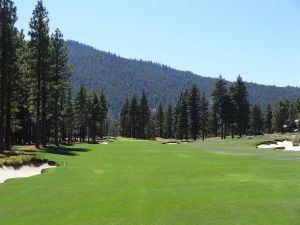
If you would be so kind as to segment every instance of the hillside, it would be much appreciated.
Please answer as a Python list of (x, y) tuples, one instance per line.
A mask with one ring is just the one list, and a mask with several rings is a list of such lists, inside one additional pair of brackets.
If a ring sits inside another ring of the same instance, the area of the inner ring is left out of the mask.
[[(73, 68), (72, 82), (77, 88), (80, 84), (84, 84), (90, 90), (99, 90), (103, 89), (107, 95), (109, 107), (114, 117), (118, 114), (124, 98), (135, 94), (139, 94), (144, 90), (148, 96), (151, 107), (155, 107), (160, 102), (164, 104), (174, 103), (181, 92), (195, 83), (204, 92), (209, 96), (216, 79), (197, 75), (190, 72), (176, 70), (164, 65), (156, 63), (138, 60), (126, 59), (107, 52), (100, 51), (89, 46), (73, 41), (67, 41), (66, 45), (69, 51), (69, 61)], [(247, 83), (247, 87), (249, 92), (250, 104), (259, 104), (264, 107), (268, 104), (272, 104), (281, 99), (289, 99), (291, 100), (300, 95), (300, 88), (294, 87), (280, 87), (261, 85), (253, 83)]]

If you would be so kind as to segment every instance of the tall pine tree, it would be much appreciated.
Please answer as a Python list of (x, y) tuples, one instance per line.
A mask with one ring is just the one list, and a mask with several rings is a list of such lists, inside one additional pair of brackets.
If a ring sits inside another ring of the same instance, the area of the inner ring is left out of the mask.
[(36, 141), (36, 147), (40, 148), (40, 139), (41, 137), (43, 146), (46, 146), (46, 132), (47, 126), (46, 122), (47, 116), (47, 103), (48, 97), (50, 60), (49, 55), (49, 43), (50, 45), (49, 29), (48, 25), (49, 21), (48, 17), (48, 13), (46, 9), (43, 5), (43, 1), (39, 0), (33, 12), (33, 17), (31, 18), (29, 35), (31, 39), (30, 40), (29, 45), (32, 58), (31, 57), (32, 67), (32, 72), (34, 77), (36, 110), (36, 125), (35, 129)]
[(200, 101), (200, 125), (201, 129), (202, 139), (204, 141), (208, 131), (209, 121), (209, 104), (205, 95), (206, 94), (202, 94)]
[(59, 29), (56, 29), (54, 34), (52, 34), (51, 39), (51, 58), (52, 68), (51, 73), (52, 71), (51, 78), (52, 93), (53, 98), (51, 98), (51, 105), (53, 109), (54, 136), (54, 141), (57, 146), (59, 143), (59, 122), (61, 122), (63, 109), (64, 101), (67, 95), (67, 91), (66, 87), (70, 77), (70, 68), (68, 64), (68, 55), (67, 50), (64, 44), (63, 36)]
[(189, 93), (188, 102), (188, 108), (190, 120), (188, 121), (190, 122), (189, 126), (191, 135), (194, 140), (196, 140), (200, 130), (200, 97), (201, 99), (200, 93), (196, 85), (193, 85)]
[(259, 105), (255, 105), (252, 110), (250, 115), (250, 126), (252, 134), (256, 136), (257, 135), (261, 135), (263, 131), (264, 120), (264, 116), (262, 112), (261, 107)]
[(249, 119), (250, 107), (248, 99), (248, 94), (246, 86), (242, 79), (240, 75), (239, 75), (237, 79), (230, 88), (230, 92), (234, 102), (235, 106), (235, 116), (237, 127), (238, 134), (240, 137), (245, 134), (248, 128), (249, 124)]
[(272, 124), (273, 114), (271, 105), (268, 105), (267, 110), (265, 114), (265, 128), (266, 132), (270, 134), (272, 131)]
[(146, 137), (146, 129), (148, 125), (150, 117), (150, 109), (149, 107), (147, 98), (145, 92), (143, 91), (140, 101), (140, 119), (141, 125), (140, 123), (141, 129), (141, 138), (145, 139)]
[(11, 128), (12, 106), (12, 102), (11, 102), (14, 90), (13, 82), (17, 80), (16, 76), (17, 76), (16, 53), (17, 49), (17, 30), (15, 27), (15, 23), (17, 19), (16, 12), (16, 8), (12, 0), (0, 0), (0, 60), (1, 58), (0, 67), (0, 152), (5, 151), (3, 149), (10, 150), (11, 146)]
[(164, 120), (165, 122), (164, 118), (165, 116), (164, 114), (164, 110), (162, 104), (159, 104), (156, 114), (156, 133), (158, 137), (164, 137)]
[(173, 126), (174, 121), (173, 120), (174, 118), (172, 105), (169, 104), (166, 111), (165, 116), (165, 134), (166, 138), (173, 138), (174, 136), (173, 132), (174, 132)]
[(221, 75), (216, 82), (215, 85), (215, 86), (212, 92), (212, 98), (213, 102), (212, 109), (212, 117), (216, 120), (214, 121), (218, 121), (218, 127), (220, 127), (221, 133), (221, 137), (222, 139), (225, 138), (225, 133), (226, 117), (227, 113), (226, 112), (226, 104), (227, 92), (226, 83), (224, 79), (223, 79)]

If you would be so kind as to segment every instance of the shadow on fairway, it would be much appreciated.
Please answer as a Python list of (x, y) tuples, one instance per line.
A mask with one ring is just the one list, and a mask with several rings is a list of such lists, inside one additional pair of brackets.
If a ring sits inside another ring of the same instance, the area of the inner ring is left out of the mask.
[(65, 155), (68, 156), (74, 156), (78, 155), (78, 152), (86, 152), (90, 151), (89, 149), (81, 148), (67, 148), (63, 146), (49, 146), (45, 148), (44, 151), (51, 154)]

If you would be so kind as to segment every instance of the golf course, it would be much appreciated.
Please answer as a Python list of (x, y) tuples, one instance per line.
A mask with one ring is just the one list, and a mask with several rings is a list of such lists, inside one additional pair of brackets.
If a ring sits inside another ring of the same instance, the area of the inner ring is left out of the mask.
[(300, 152), (285, 152), (278, 150), (261, 150), (256, 148), (257, 143), (263, 142), (263, 138), (231, 140), (208, 140), (204, 142), (200, 141), (175, 145), (164, 145), (156, 141), (141, 141), (121, 138), (106, 145), (94, 144), (78, 144), (71, 146), (62, 146), (46, 152), (41, 150), (36, 153), (38, 157), (54, 161), (60, 166), (56, 168), (47, 170), (41, 175), (27, 178), (12, 179), (0, 185), (0, 224), (32, 224), (39, 225), (67, 224), (144, 225), (167, 225), (236, 224), (234, 225), (251, 224), (278, 224), (293, 225), (300, 224), (300, 182)]

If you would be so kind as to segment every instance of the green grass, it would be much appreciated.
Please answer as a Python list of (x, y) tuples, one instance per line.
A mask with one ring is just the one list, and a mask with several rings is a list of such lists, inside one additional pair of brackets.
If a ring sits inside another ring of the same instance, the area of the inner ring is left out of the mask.
[(42, 175), (29, 178), (11, 180), (4, 184), (0, 184), (0, 224), (30, 224), (39, 225), (70, 224), (74, 225), (78, 224), (129, 225), (217, 225), (222, 224), (231, 225), (248, 224), (263, 225), (271, 224), (294, 225), (300, 224), (300, 157), (300, 153), (293, 153), (270, 150), (259, 150), (254, 147), (263, 139), (255, 139), (227, 140), (223, 141), (219, 140), (176, 145), (163, 145), (156, 142), (119, 140), (107, 145), (92, 145), (84, 144), (61, 150), (56, 154), (54, 149), (48, 153), (39, 153), (39, 156), (58, 162), (61, 166)]

